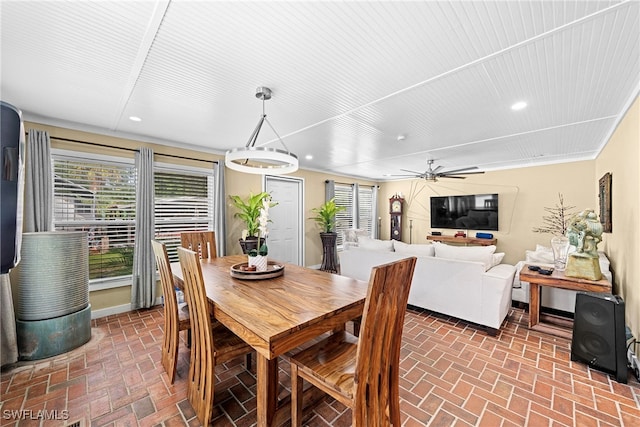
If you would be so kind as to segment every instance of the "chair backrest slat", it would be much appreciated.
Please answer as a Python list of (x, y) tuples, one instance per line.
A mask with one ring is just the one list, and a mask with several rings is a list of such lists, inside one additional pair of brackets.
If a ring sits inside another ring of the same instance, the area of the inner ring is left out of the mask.
[(356, 360), (354, 400), (360, 403), (354, 408), (356, 425), (369, 426), (389, 425), (389, 416), (393, 425), (399, 422), (399, 414), (388, 414), (389, 408), (396, 407), (390, 402), (399, 401), (397, 394), (399, 378), (399, 363), (402, 333), (410, 287), (416, 261), (415, 256), (400, 261), (375, 267), (372, 270), (360, 331)]
[(179, 246), (178, 255), (182, 271), (186, 298), (189, 309), (192, 326), (192, 344), (187, 396), (202, 424), (206, 425), (210, 422), (213, 409), (214, 377), (214, 352), (213, 333), (207, 297), (198, 253)]
[(169, 376), (171, 384), (174, 382), (176, 369), (180, 327), (179, 322), (178, 306), (172, 274), (170, 270), (169, 258), (164, 244), (154, 240), (151, 241), (157, 268), (159, 272), (163, 292), (164, 304), (164, 325), (162, 363)]
[(217, 256), (215, 233), (214, 231), (200, 231), (196, 232), (181, 232), (181, 246), (197, 253), (200, 257), (205, 259), (210, 258), (216, 258)]

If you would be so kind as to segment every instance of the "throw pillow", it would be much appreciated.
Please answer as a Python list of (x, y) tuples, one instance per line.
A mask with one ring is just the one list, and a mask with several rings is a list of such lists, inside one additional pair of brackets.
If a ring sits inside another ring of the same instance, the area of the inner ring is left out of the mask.
[(382, 240), (374, 239), (367, 237), (360, 236), (358, 239), (358, 246), (361, 248), (371, 250), (390, 251), (394, 251), (393, 244), (394, 240)]
[(458, 260), (482, 262), (486, 271), (492, 267), (493, 255), (496, 249), (495, 245), (471, 247), (457, 246), (448, 245), (438, 242), (434, 243), (436, 257)]
[(348, 243), (358, 243), (358, 237), (355, 229), (348, 229), (342, 231), (343, 235), (343, 242)]
[(494, 253), (492, 256), (492, 267), (499, 265), (502, 261), (505, 255), (505, 253)]
[(395, 252), (412, 256), (434, 256), (435, 252), (434, 245), (432, 244), (409, 244), (399, 241), (395, 241), (393, 242)]

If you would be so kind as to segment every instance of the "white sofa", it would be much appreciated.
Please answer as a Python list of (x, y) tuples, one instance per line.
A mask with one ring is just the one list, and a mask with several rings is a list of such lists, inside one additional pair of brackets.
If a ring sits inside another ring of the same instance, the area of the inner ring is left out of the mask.
[[(552, 249), (541, 245), (537, 245), (535, 250), (529, 250), (525, 251), (525, 260), (517, 263), (512, 292), (512, 300), (528, 304), (530, 299), (529, 282), (520, 282), (519, 277), (520, 272), (523, 266), (527, 264), (535, 265), (543, 267), (554, 267), (554, 262)], [(569, 313), (574, 313), (575, 309), (575, 302), (577, 291), (568, 290), (543, 286), (541, 289), (541, 306), (547, 308)], [(604, 252), (599, 251), (599, 262), (601, 271), (604, 277), (611, 283), (612, 281), (612, 275), (610, 269), (609, 261)]]
[(400, 242), (369, 239), (361, 239), (358, 247), (347, 245), (348, 249), (340, 252), (340, 266), (342, 275), (368, 281), (373, 267), (398, 260), (410, 256), (418, 256), (409, 296), (409, 304), (485, 326), (493, 336), (500, 328), (511, 307), (511, 290), (515, 272), (515, 266), (499, 263), (505, 254), (494, 254), (495, 246), (479, 247), (459, 247), (438, 243), (422, 245), (410, 245)]

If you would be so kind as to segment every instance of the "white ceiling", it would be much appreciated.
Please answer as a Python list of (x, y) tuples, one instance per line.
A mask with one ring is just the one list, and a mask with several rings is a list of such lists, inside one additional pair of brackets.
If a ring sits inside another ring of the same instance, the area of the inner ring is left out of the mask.
[[(482, 171), (595, 158), (640, 89), (640, 1), (414, 1), (342, 2), (312, 1), (272, 2), (222, 1), (1, 1), (1, 99), (21, 109), (26, 120), (219, 153), (245, 145), (263, 111), (261, 101), (254, 97), (257, 86), (271, 87), (274, 97), (265, 104), (267, 116), (290, 150), (298, 155), (303, 168), (380, 180), (403, 169), (424, 171), (428, 157), (448, 170), (477, 165)], [(282, 148), (270, 128), (264, 126), (257, 143)], [(523, 99), (529, 106), (515, 113), (509, 106)], [(132, 122), (128, 116), (140, 116), (143, 122)]]

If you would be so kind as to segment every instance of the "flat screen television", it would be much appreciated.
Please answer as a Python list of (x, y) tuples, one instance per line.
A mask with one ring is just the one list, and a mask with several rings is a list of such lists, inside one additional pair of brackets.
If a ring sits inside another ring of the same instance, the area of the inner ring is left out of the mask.
[(460, 230), (481, 230), (498, 231), (498, 194), (478, 194), (476, 195), (438, 196), (432, 196), (430, 199), (431, 217), (431, 228), (459, 229)]

